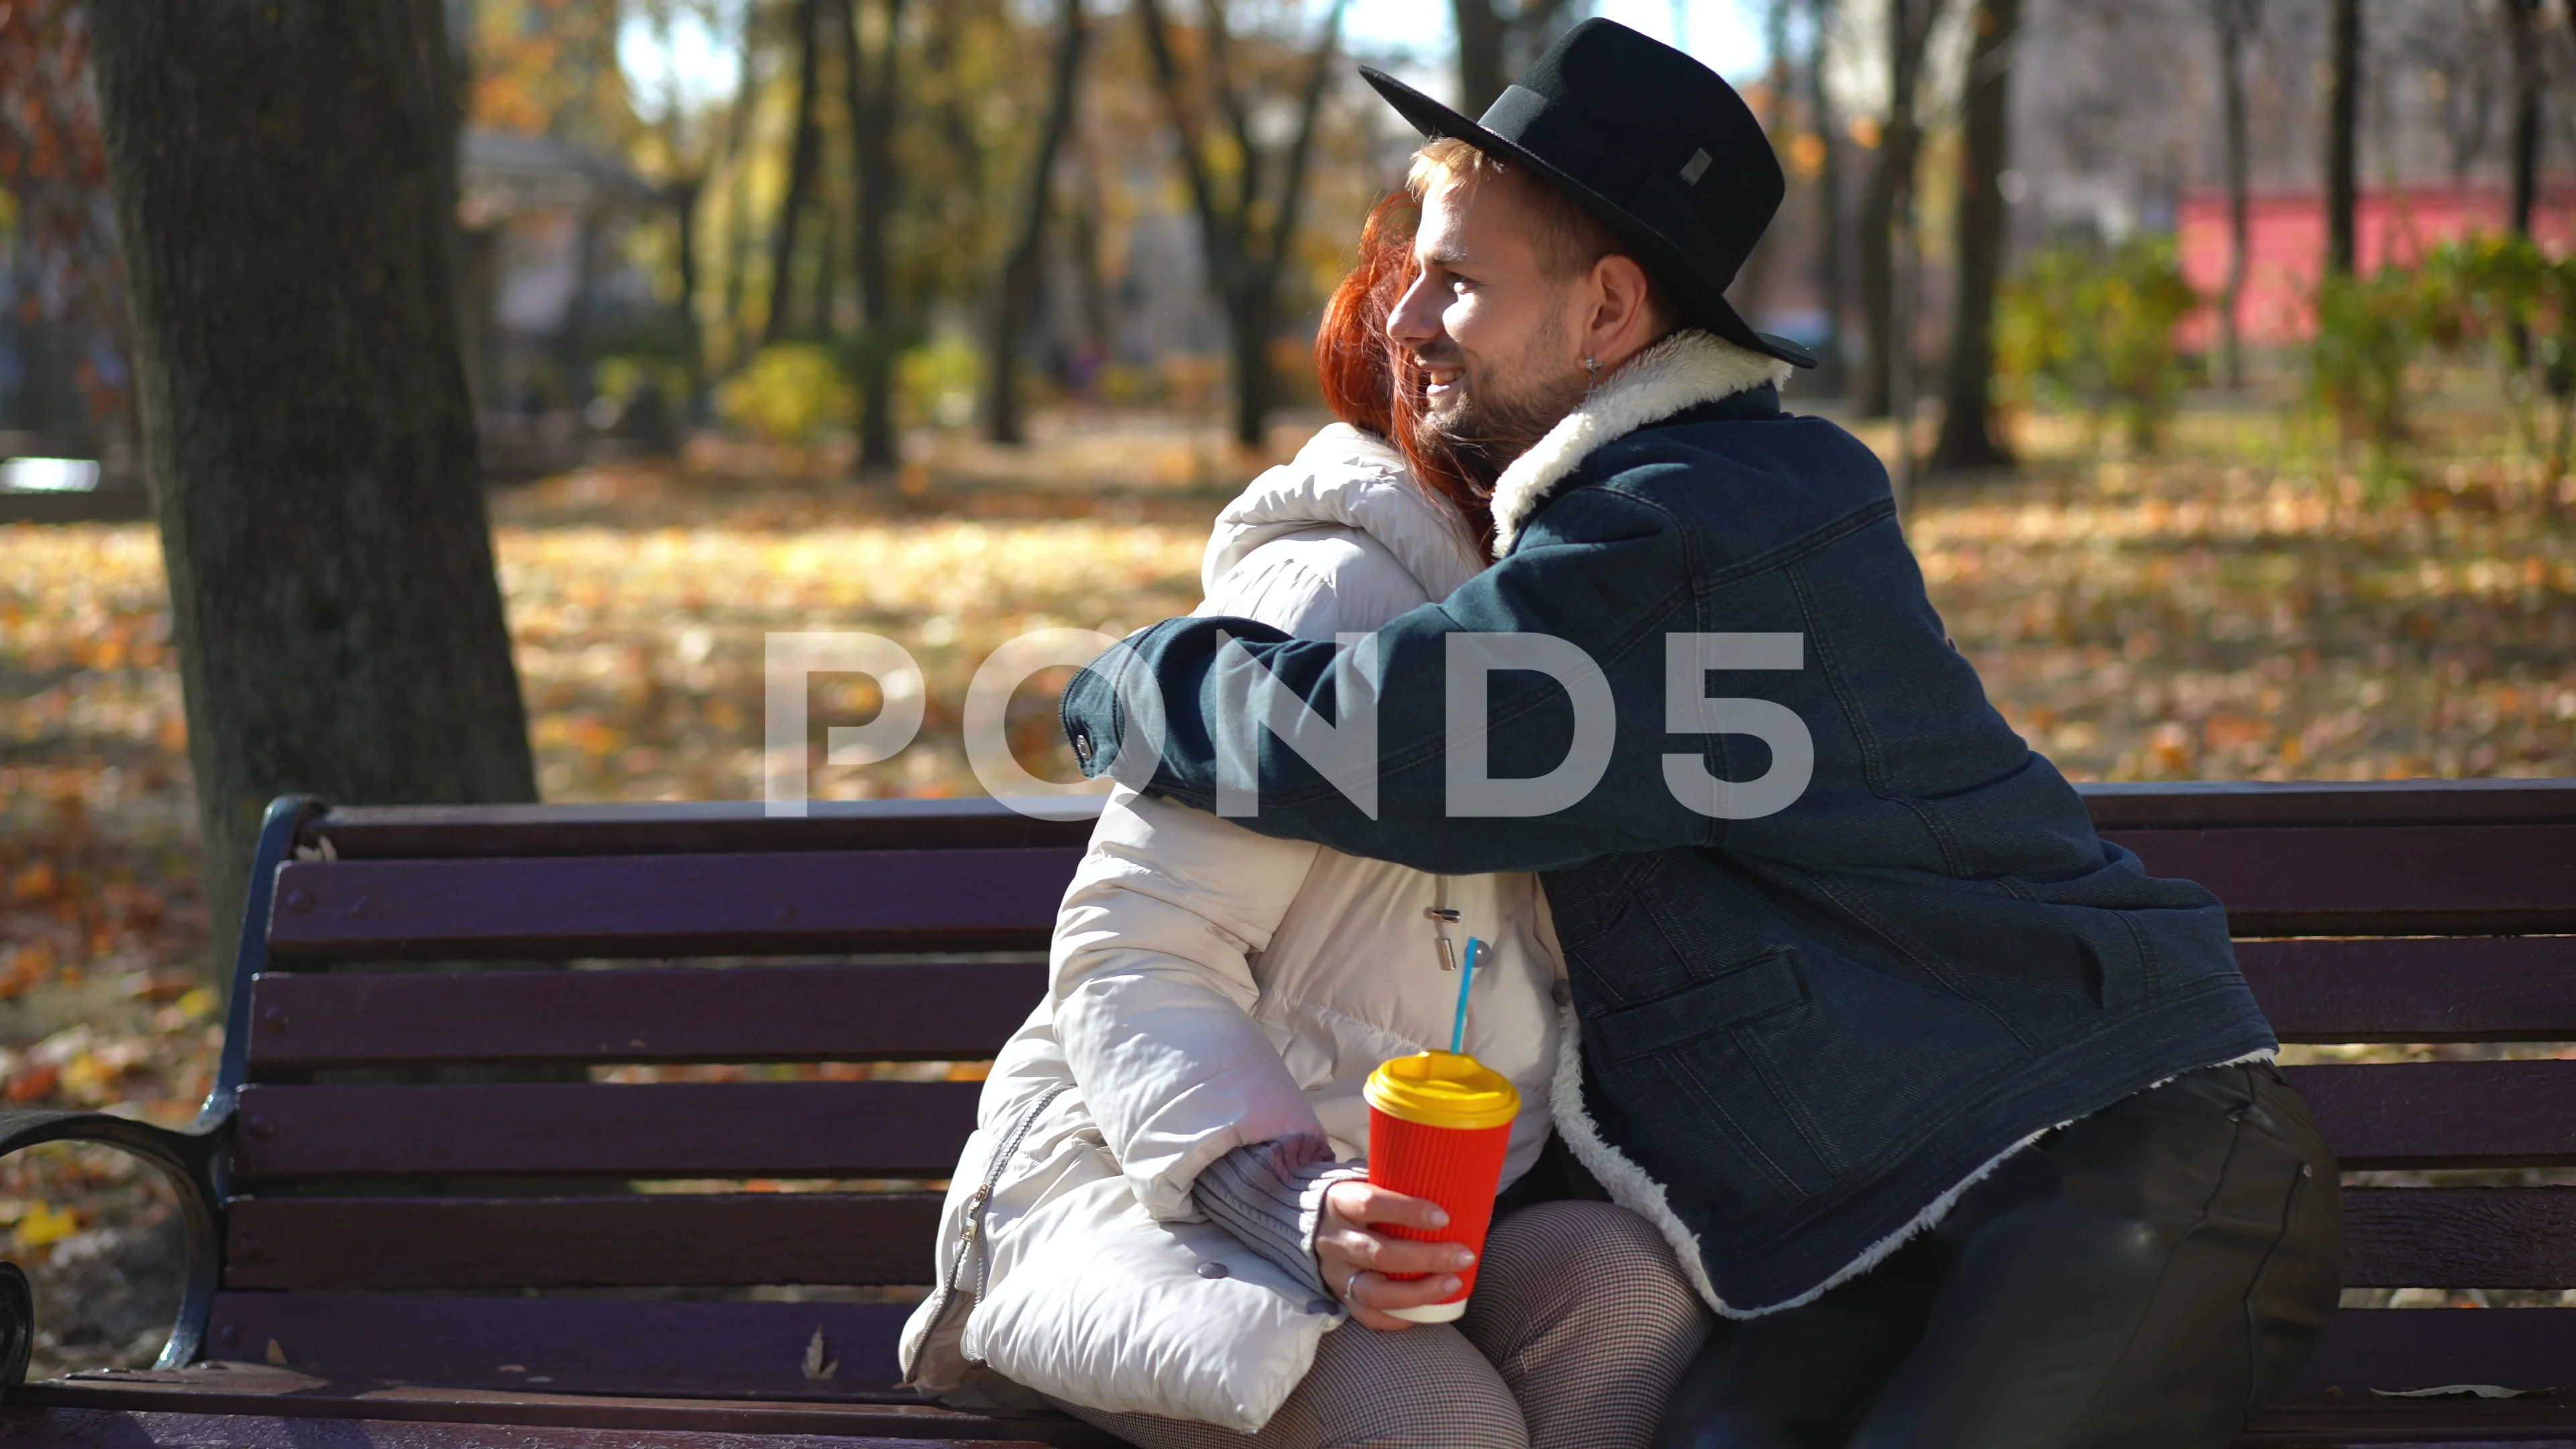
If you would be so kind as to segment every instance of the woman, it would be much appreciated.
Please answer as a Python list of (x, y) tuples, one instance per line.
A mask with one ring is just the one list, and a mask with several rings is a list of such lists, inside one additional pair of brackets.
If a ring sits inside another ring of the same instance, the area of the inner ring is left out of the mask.
[[(909, 1382), (958, 1403), (1054, 1405), (1149, 1449), (1209, 1445), (1312, 1449), (1344, 1445), (1643, 1445), (1707, 1327), (1668, 1247), (1642, 1219), (1603, 1201), (1565, 1200), (1561, 1171), (1537, 1172), (1560, 1076), (1576, 1070), (1558, 1025), (1560, 963), (1533, 876), (1444, 877), (1251, 833), (1221, 818), (1120, 790), (1109, 801), (1058, 920), (1048, 996), (998, 1057), (949, 1197), (938, 1254), (939, 1287), (908, 1323), (901, 1350)], [(1368, 629), (1454, 589), (1484, 565), (1493, 530), (1483, 499), (1450, 461), (1403, 446), (1419, 381), (1400, 376), (1382, 328), (1404, 280), (1406, 196), (1376, 210), (1318, 336), (1318, 372), (1341, 419), (1222, 511), (1206, 555), (1202, 612), (1254, 617), (1307, 638)], [(1367, 1222), (1437, 1227), (1431, 1206), (1366, 1184), (1364, 1080), (1381, 1061), (1448, 1042), (1459, 953), (1470, 935), (1487, 943), (1474, 980), (1467, 1049), (1520, 1089), (1502, 1202), (1467, 1313), (1456, 1325), (1411, 1325), (1384, 1312), (1448, 1297), (1465, 1249), (1382, 1237)]]

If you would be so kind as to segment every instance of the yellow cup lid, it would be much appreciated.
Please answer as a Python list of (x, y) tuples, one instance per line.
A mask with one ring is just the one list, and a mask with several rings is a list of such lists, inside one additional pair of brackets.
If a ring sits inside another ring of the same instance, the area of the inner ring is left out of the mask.
[(1469, 1055), (1432, 1050), (1385, 1061), (1370, 1075), (1363, 1092), (1368, 1104), (1397, 1118), (1430, 1126), (1468, 1130), (1491, 1128), (1512, 1122), (1520, 1111), (1520, 1096), (1509, 1080), (1486, 1067)]

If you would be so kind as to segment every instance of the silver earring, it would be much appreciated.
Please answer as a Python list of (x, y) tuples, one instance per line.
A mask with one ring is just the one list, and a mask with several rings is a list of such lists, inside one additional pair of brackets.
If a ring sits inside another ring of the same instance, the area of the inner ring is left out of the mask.
[(1588, 385), (1597, 385), (1600, 369), (1600, 365), (1595, 357), (1587, 356), (1585, 362), (1588, 373)]

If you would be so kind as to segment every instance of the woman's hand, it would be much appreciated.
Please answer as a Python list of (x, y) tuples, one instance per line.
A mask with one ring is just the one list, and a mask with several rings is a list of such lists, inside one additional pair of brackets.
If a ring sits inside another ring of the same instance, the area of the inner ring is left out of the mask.
[[(1475, 1254), (1457, 1243), (1423, 1242), (1384, 1236), (1370, 1230), (1368, 1224), (1389, 1224), (1431, 1231), (1447, 1226), (1448, 1214), (1429, 1200), (1407, 1196), (1359, 1180), (1335, 1183), (1326, 1193), (1324, 1220), (1316, 1235), (1316, 1251), (1327, 1285), (1350, 1307), (1354, 1320), (1369, 1328), (1395, 1332), (1415, 1325), (1384, 1310), (1429, 1305), (1452, 1296), (1461, 1284), (1454, 1274), (1475, 1262)], [(1385, 1275), (1394, 1273), (1425, 1273), (1430, 1277), (1398, 1282)]]

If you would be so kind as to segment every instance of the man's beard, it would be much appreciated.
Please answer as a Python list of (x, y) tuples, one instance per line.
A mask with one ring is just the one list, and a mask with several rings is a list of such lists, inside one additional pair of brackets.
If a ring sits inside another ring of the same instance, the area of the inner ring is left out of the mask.
[[(1543, 365), (1526, 367), (1535, 376), (1514, 388), (1489, 375), (1470, 385), (1455, 345), (1444, 342), (1439, 348), (1417, 355), (1416, 362), (1460, 367), (1457, 400), (1444, 408), (1426, 404), (1414, 424), (1416, 446), (1447, 451), (1480, 486), (1489, 490), (1504, 469), (1537, 442), (1582, 401), (1588, 389), (1581, 376), (1549, 377)], [(1558, 352), (1553, 335), (1537, 338), (1527, 352), (1544, 358)]]

